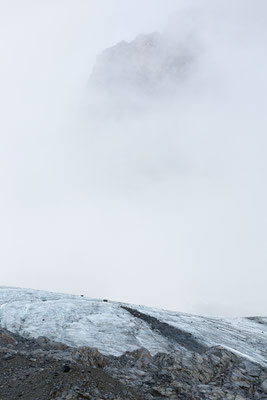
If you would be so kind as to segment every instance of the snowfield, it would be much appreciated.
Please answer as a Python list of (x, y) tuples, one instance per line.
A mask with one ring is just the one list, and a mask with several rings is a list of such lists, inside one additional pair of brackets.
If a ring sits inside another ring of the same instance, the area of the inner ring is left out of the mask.
[[(0, 286), (0, 327), (4, 328), (27, 337), (35, 337), (44, 336), (71, 346), (83, 346), (96, 347), (104, 354), (120, 355), (126, 351), (130, 351), (144, 346), (153, 354), (160, 352), (169, 352), (179, 349), (188, 349), (191, 342), (200, 346), (209, 347), (220, 345), (267, 367), (267, 318), (260, 317), (252, 319), (242, 318), (212, 318), (162, 310), (141, 306), (129, 305), (122, 303), (98, 300), (85, 297), (34, 290)], [(128, 311), (133, 309), (133, 313)]]

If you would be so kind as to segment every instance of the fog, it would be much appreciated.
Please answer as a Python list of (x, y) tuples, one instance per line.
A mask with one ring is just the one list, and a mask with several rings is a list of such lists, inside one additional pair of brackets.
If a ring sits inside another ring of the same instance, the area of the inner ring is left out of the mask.
[[(17, 286), (79, 294), (199, 314), (235, 316), (266, 314), (267, 172), (266, 146), (267, 38), (267, 6), (265, 1), (231, 1), (126, 0), (57, 0), (37, 1), (0, 0), (0, 189), (1, 285)], [(137, 35), (161, 31), (171, 40), (177, 40), (192, 54), (192, 62), (177, 85), (171, 82), (155, 95), (144, 97), (138, 90), (133, 94), (120, 90), (104, 98), (91, 92), (88, 83), (97, 58), (105, 49), (123, 40), (131, 42)], [(129, 98), (139, 109), (128, 107)], [(169, 94), (171, 86), (178, 89)]]

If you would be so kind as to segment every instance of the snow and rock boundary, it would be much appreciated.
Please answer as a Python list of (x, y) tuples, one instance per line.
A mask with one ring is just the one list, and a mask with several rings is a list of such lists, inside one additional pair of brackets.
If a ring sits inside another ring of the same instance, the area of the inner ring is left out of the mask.
[[(185, 352), (191, 350), (199, 353), (203, 350), (216, 346), (220, 346), (263, 366), (267, 367), (267, 325), (264, 323), (267, 319), (262, 317), (258, 320), (245, 318), (212, 318), (156, 309), (148, 307), (93, 299), (85, 297), (34, 290), (8, 287), (0, 287), (0, 327), (29, 338), (36, 338), (43, 336), (74, 347), (85, 346), (99, 349), (102, 354), (119, 356), (128, 351), (133, 351), (144, 347), (153, 355), (160, 352), (168, 354), (177, 351)], [(168, 328), (172, 335), (178, 334), (176, 340), (164, 332), (164, 327)]]

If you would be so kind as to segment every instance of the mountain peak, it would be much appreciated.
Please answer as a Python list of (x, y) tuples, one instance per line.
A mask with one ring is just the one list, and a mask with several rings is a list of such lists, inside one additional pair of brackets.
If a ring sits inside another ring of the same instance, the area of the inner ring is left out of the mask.
[(99, 91), (103, 91), (113, 96), (126, 94), (130, 95), (154, 95), (158, 93), (176, 92), (179, 88), (179, 84), (185, 79), (193, 64), (195, 56), (191, 48), (177, 39), (165, 34), (154, 32), (149, 34), (140, 34), (132, 42), (122, 41), (111, 47), (104, 50), (97, 60), (90, 78), (89, 86)]

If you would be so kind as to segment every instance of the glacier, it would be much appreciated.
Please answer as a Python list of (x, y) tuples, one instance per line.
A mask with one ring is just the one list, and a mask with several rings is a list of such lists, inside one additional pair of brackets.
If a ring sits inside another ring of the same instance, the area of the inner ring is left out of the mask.
[(102, 354), (119, 356), (127, 351), (132, 351), (139, 348), (146, 348), (153, 355), (160, 352), (169, 353), (178, 350), (186, 350), (188, 343), (205, 348), (216, 346), (221, 346), (234, 352), (238, 355), (259, 363), (263, 366), (267, 367), (267, 318), (263, 317), (247, 318), (227, 318), (200, 316), (177, 312), (157, 309), (149, 307), (91, 298), (83, 296), (49, 292), (37, 290), (0, 286), (0, 327), (29, 338), (47, 337), (51, 339), (74, 347), (85, 346), (97, 348)]

